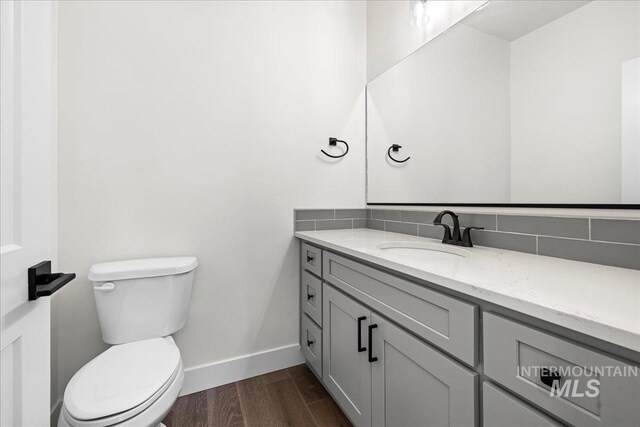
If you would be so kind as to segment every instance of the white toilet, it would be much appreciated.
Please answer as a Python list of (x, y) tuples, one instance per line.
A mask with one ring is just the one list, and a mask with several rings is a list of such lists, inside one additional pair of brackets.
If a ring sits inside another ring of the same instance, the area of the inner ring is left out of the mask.
[(104, 342), (114, 345), (81, 368), (73, 377), (66, 388), (58, 426), (100, 427), (113, 425), (132, 426), (157, 426), (169, 411), (177, 398), (184, 380), (183, 366), (179, 350), (171, 336), (185, 325), (190, 302), (194, 271), (198, 264), (196, 257), (175, 257), (111, 262), (92, 265), (88, 277), (93, 283), (96, 305)]

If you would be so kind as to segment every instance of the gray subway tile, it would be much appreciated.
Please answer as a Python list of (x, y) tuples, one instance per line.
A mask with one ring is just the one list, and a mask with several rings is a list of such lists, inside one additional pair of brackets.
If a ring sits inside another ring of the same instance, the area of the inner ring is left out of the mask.
[(366, 218), (366, 209), (335, 209), (335, 219), (353, 219)]
[(384, 231), (384, 221), (371, 219), (367, 219), (366, 223), (366, 227), (370, 229), (381, 230), (379, 231)]
[(640, 221), (634, 220), (593, 219), (591, 219), (591, 239), (594, 240), (627, 243), (640, 244)]
[(367, 220), (363, 218), (361, 219), (353, 219), (353, 227), (354, 229), (359, 228), (367, 228)]
[(398, 210), (383, 210), (373, 209), (372, 212), (372, 219), (387, 220), (396, 221), (400, 221), (400, 211)]
[(589, 226), (587, 218), (571, 218), (549, 217), (527, 216), (505, 215), (498, 215), (497, 224), (499, 231), (505, 231), (549, 236), (568, 237), (589, 239)]
[(316, 230), (327, 230), (348, 229), (352, 228), (352, 219), (341, 219), (339, 220), (320, 220), (316, 221)]
[[(458, 214), (459, 223), (463, 227), (473, 226), (476, 227), (483, 227), (489, 230), (496, 230), (496, 214)], [(401, 211), (401, 220), (404, 222), (410, 222), (424, 224), (432, 224), (434, 219), (440, 211)], [(447, 214), (442, 220), (443, 223), (452, 226), (453, 224), (451, 217)]]
[(368, 208), (366, 210), (366, 217), (367, 219), (371, 219), (372, 217), (372, 209)]
[(323, 220), (328, 219), (334, 219), (334, 209), (295, 209), (295, 220), (314, 220), (319, 219)]
[(406, 222), (418, 223), (425, 224), (431, 224), (438, 212), (432, 211), (400, 211), (401, 221)]
[(418, 230), (418, 225), (416, 224), (407, 223), (399, 222), (385, 221), (385, 231), (406, 234), (417, 236)]
[(311, 231), (315, 230), (315, 221), (311, 220), (305, 220), (303, 221), (295, 221), (295, 231)]
[(419, 226), (418, 235), (422, 237), (432, 238), (442, 240), (444, 234), (444, 230), (442, 227), (438, 226), (420, 224)]
[(459, 214), (459, 222), (462, 227), (483, 227), (487, 230), (496, 230), (496, 220), (497, 216), (494, 214)]
[(542, 255), (613, 266), (625, 268), (640, 269), (640, 246), (633, 245), (599, 242), (548, 237), (539, 237), (538, 246), (538, 254)]
[(534, 254), (536, 253), (536, 236), (498, 232), (496, 231), (488, 231), (472, 230), (471, 239), (474, 245), (479, 246), (483, 246), (509, 250)]

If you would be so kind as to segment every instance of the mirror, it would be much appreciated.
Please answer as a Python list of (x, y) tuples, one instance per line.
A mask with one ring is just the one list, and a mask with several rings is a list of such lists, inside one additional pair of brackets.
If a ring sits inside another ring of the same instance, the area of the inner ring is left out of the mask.
[[(640, 30), (640, 1), (491, 1), (371, 81), (367, 88), (367, 121), (368, 203), (408, 204), (575, 205), (640, 207)], [(411, 159), (402, 163), (395, 162), (388, 154), (398, 160)], [(394, 144), (402, 147), (390, 151)]]

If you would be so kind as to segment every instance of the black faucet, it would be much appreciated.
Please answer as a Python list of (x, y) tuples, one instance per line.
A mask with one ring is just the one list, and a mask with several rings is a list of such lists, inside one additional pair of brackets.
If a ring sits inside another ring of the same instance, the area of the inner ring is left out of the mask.
[[(475, 229), (478, 230), (484, 229), (484, 227), (465, 227), (463, 234), (461, 236), (461, 232), (458, 217), (455, 213), (449, 210), (446, 210), (439, 213), (433, 221), (433, 225), (444, 227), (444, 236), (442, 242), (444, 244), (449, 244), (467, 247), (473, 247), (471, 239), (471, 230)], [(450, 228), (448, 225), (441, 222), (442, 218), (446, 215), (450, 215), (453, 221), (453, 236)]]

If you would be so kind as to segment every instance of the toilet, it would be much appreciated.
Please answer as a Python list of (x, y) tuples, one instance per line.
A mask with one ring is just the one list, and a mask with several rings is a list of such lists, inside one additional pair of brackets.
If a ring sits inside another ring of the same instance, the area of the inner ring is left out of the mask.
[(194, 272), (198, 264), (196, 257), (171, 257), (121, 261), (96, 264), (91, 267), (88, 278), (92, 282), (103, 341), (113, 346), (83, 366), (71, 379), (65, 390), (61, 412), (58, 421), (58, 427), (146, 426), (158, 426), (169, 411), (179, 395), (184, 379), (184, 371), (180, 352), (171, 335), (182, 328), (185, 324), (190, 303)]

